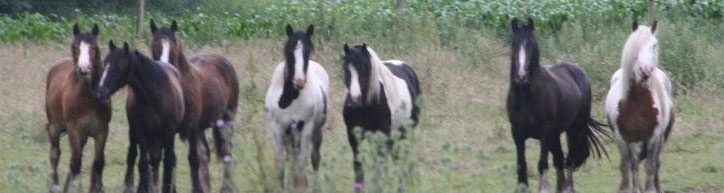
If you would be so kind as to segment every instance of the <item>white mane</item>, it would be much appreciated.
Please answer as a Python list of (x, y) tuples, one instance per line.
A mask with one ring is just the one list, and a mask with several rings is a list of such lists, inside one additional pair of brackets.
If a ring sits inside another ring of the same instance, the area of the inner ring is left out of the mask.
[(388, 100), (393, 100), (397, 98), (397, 87), (394, 81), (395, 76), (383, 63), (379, 57), (376, 53), (371, 47), (367, 46), (368, 53), (370, 54), (371, 70), (371, 76), (369, 80), (369, 88), (367, 98), (367, 102), (371, 102), (379, 97), (381, 97), (380, 92), (379, 83), (381, 82), (384, 86), (386, 96)]

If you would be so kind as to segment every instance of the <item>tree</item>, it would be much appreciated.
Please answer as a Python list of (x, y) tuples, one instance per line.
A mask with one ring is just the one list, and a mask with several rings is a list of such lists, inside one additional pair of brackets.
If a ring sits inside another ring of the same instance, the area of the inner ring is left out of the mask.
[(137, 38), (140, 40), (142, 37), (143, 22), (144, 5), (144, 1), (146, 0), (138, 0), (137, 19)]

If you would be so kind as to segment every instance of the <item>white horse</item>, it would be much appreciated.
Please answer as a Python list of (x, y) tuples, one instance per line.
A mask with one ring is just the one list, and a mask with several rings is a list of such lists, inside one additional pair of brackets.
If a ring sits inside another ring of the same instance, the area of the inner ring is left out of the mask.
[(664, 143), (667, 139), (674, 122), (674, 106), (671, 95), (671, 83), (666, 73), (659, 68), (658, 63), (659, 48), (656, 36), (656, 22), (654, 21), (651, 28), (644, 26), (639, 26), (635, 21), (632, 27), (633, 32), (626, 41), (623, 49), (620, 68), (614, 74), (611, 81), (611, 87), (606, 98), (605, 110), (610, 124), (615, 134), (615, 138), (622, 158), (620, 167), (622, 178), (619, 193), (636, 193), (641, 192), (638, 180), (638, 164), (640, 160), (646, 159), (645, 165), (646, 173), (645, 193), (662, 193), (659, 182), (658, 173), (660, 166), (659, 156)]
[(276, 158), (280, 181), (283, 186), (284, 172), (284, 163), (293, 164), (294, 182), (297, 186), (306, 186), (306, 180), (303, 171), (311, 157), (313, 169), (318, 170), (320, 159), (320, 148), (322, 140), (322, 129), (325, 125), (329, 108), (328, 101), (329, 77), (325, 69), (319, 64), (308, 59), (313, 47), (310, 38), (313, 32), (313, 26), (310, 25), (306, 32), (293, 30), (290, 25), (287, 25), (287, 34), (289, 38), (284, 49), (286, 61), (278, 65), (273, 72), (270, 85), (266, 94), (265, 108), (270, 124), (270, 128), (274, 134), (276, 142)]

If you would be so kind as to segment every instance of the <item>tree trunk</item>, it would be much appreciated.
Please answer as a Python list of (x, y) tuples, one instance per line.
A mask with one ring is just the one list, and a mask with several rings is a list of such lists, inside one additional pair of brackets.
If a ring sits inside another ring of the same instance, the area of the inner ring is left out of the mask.
[(404, 0), (397, 0), (397, 20), (398, 26), (402, 21), (404, 13)]
[(649, 0), (649, 23), (653, 23), (655, 20), (655, 9), (654, 0)]
[(137, 37), (140, 41), (142, 38), (142, 26), (143, 20), (144, 6), (145, 0), (138, 0), (137, 19)]

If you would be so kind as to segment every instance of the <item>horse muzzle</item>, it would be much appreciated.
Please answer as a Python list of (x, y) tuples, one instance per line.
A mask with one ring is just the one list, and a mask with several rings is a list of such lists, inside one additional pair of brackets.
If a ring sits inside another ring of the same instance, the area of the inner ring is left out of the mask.
[(302, 78), (295, 78), (293, 81), (294, 87), (297, 89), (303, 89), (306, 83), (306, 79)]

